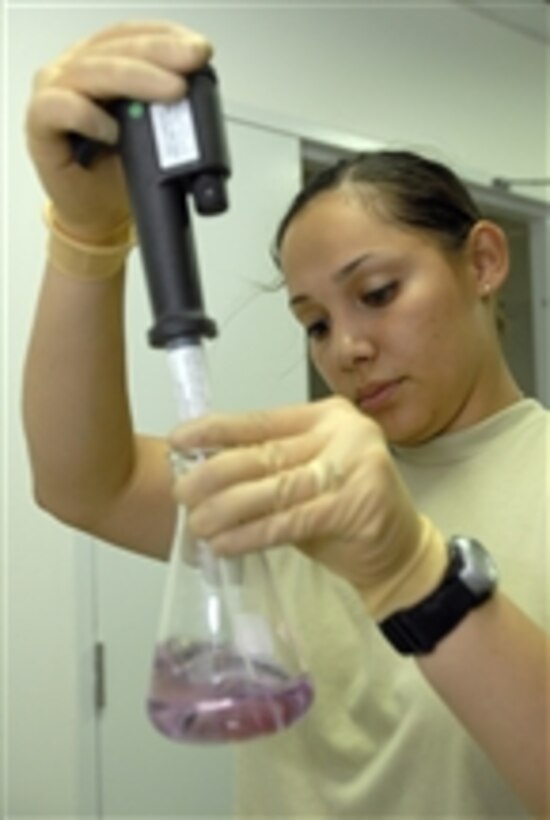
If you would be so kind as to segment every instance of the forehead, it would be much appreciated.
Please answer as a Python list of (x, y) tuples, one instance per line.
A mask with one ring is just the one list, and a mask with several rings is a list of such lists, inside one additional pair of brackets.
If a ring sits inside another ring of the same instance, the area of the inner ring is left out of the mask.
[(425, 238), (418, 232), (390, 220), (371, 199), (361, 195), (348, 188), (342, 188), (324, 192), (316, 196), (293, 218), (286, 231), (280, 248), (280, 259), (284, 273), (290, 273), (304, 266), (317, 265), (325, 261), (332, 266), (343, 265), (350, 258), (361, 252), (402, 248), (423, 242)]

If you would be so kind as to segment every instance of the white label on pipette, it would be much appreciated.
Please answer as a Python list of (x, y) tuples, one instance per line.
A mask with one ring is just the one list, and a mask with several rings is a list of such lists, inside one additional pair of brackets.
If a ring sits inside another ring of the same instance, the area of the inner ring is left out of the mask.
[(266, 656), (273, 657), (275, 653), (272, 637), (268, 626), (262, 617), (248, 613), (236, 613), (234, 616), (234, 623), (235, 641), (239, 650), (247, 654)]
[(184, 99), (176, 103), (168, 104), (154, 103), (150, 105), (151, 119), (159, 163), (162, 169), (167, 170), (176, 166), (197, 161), (200, 157), (198, 143), (190, 104), (188, 99)]

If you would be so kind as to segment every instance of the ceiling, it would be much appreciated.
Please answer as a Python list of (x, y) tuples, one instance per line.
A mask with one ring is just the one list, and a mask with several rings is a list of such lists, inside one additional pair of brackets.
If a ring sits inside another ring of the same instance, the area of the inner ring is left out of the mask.
[(550, 0), (452, 0), (456, 3), (479, 15), (493, 20), (502, 25), (512, 29), (534, 39), (550, 44)]

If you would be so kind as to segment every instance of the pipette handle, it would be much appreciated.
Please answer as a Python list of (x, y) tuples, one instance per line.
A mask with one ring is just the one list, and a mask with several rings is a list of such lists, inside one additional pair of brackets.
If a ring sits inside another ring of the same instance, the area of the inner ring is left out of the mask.
[[(188, 91), (186, 97), (172, 104), (148, 103), (126, 99), (113, 101), (106, 106), (119, 121), (120, 137), (117, 149), (120, 153), (136, 223), (154, 321), (147, 337), (153, 347), (167, 347), (177, 339), (211, 337), (216, 335), (216, 324), (205, 314), (197, 257), (187, 199), (192, 198), (199, 214), (208, 215), (221, 213), (228, 208), (226, 183), (230, 168), (215, 71), (208, 66), (187, 77)], [(75, 158), (85, 167), (92, 164), (100, 147), (78, 136), (71, 135)]]
[(163, 347), (178, 339), (188, 337), (211, 337), (217, 334), (215, 323), (205, 314), (196, 252), (187, 201), (188, 195), (192, 196), (198, 212), (205, 215), (221, 213), (227, 208), (225, 180), (229, 173), (229, 164), (222, 123), (216, 76), (211, 68), (206, 68), (190, 76), (188, 94), (184, 99), (170, 105), (152, 103), (146, 106), (136, 101), (120, 100), (113, 105), (120, 127), (119, 148), (135, 216), (155, 323), (149, 333), (149, 341), (153, 347)]

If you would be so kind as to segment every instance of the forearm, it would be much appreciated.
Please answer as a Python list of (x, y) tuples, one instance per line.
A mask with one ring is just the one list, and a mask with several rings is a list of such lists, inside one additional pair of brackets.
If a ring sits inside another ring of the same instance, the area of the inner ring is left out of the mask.
[(84, 281), (61, 274), (50, 263), (46, 271), (26, 360), (24, 384), (24, 421), (37, 497), (40, 503), (63, 519), (84, 527), (124, 484), (132, 471), (135, 448), (126, 385), (123, 333), (123, 277), (118, 275), (99, 281)]
[(548, 780), (550, 761), (550, 742), (548, 716), (550, 697), (550, 642), (547, 636), (502, 593), (488, 603), (470, 613), (460, 626), (446, 637), (433, 653), (419, 659), (420, 667), (431, 684), (496, 765), (536, 817), (545, 818), (550, 816), (550, 801)]

